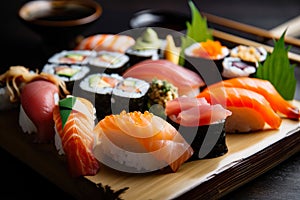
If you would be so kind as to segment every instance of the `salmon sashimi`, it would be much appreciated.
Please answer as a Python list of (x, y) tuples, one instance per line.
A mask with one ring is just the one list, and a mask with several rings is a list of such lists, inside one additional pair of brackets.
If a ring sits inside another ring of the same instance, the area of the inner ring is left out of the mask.
[[(97, 143), (94, 148), (94, 153), (98, 160), (105, 163), (103, 158), (105, 155), (111, 158), (120, 163), (135, 169), (135, 171), (140, 173), (143, 169), (144, 172), (153, 171), (169, 166), (173, 172), (176, 172), (182, 164), (192, 156), (193, 152), (192, 148), (190, 146), (175, 128), (163, 119), (147, 111), (143, 113), (138, 111), (132, 112), (128, 112), (122, 111), (120, 114), (107, 116), (98, 123), (94, 129), (97, 139)], [(120, 169), (115, 166), (110, 166), (115, 168)]]
[(135, 44), (135, 40), (132, 37), (124, 35), (104, 34), (96, 34), (83, 39), (78, 45), (75, 49), (78, 50), (92, 50), (99, 51), (103, 50), (120, 52), (121, 53), (125, 53), (126, 50), (130, 47)]
[(95, 123), (94, 108), (92, 104), (87, 100), (83, 98), (75, 97), (70, 96), (66, 98), (59, 101), (59, 105), (55, 106), (53, 113), (53, 117), (55, 124), (56, 133), (61, 143), (61, 148), (58, 144), (56, 148), (65, 154), (67, 159), (69, 170), (72, 176), (75, 177), (87, 175), (95, 175), (99, 168), (99, 163), (93, 154), (92, 149), (94, 145), (94, 135), (93, 131)]
[(208, 87), (221, 87), (219, 86), (228, 87), (242, 88), (247, 89), (256, 92), (264, 96), (266, 99), (270, 104), (274, 111), (284, 116), (285, 117), (292, 119), (296, 119), (296, 120), (300, 118), (300, 109), (293, 105), (282, 97), (271, 83), (267, 80), (245, 77), (237, 77), (239, 78), (234, 78), (222, 81)]
[(215, 104), (217, 103), (223, 105), (224, 107), (232, 112), (232, 115), (227, 118), (225, 126), (225, 130), (228, 132), (244, 132), (255, 131), (264, 129), (266, 124), (272, 129), (277, 129), (280, 127), (282, 119), (280, 117), (277, 113), (275, 113), (270, 104), (262, 95), (253, 91), (241, 88), (225, 87), (216, 87), (207, 89), (198, 94), (198, 99), (203, 97), (210, 103)]
[(229, 116), (231, 115), (231, 111), (224, 109), (220, 104), (210, 105), (205, 98), (183, 97), (178, 97), (177, 99), (171, 100), (166, 103), (166, 107), (165, 112), (170, 119), (178, 124), (185, 126), (198, 126), (209, 125), (215, 123), (221, 122)]

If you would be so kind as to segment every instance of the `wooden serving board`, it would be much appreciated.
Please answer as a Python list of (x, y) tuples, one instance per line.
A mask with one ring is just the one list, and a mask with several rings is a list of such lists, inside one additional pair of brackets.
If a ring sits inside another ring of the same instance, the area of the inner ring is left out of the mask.
[[(282, 124), (278, 130), (269, 130), (245, 134), (227, 134), (226, 141), (229, 150), (227, 154), (217, 158), (208, 159), (184, 163), (176, 173), (164, 173), (160, 171), (144, 174), (131, 174), (117, 171), (103, 165), (98, 174), (94, 176), (89, 176), (78, 178), (71, 178), (67, 170), (67, 164), (62, 156), (58, 155), (53, 144), (35, 144), (32, 142), (33, 136), (23, 133), (18, 124), (18, 109), (0, 112), (0, 143), (2, 147), (15, 156), (26, 163), (38, 172), (78, 199), (103, 199), (109, 196), (109, 192), (98, 185), (99, 183), (103, 186), (109, 185), (112, 190), (117, 191), (127, 188), (119, 197), (126, 199), (182, 199), (186, 198), (191, 199), (218, 198), (246, 183), (275, 166), (300, 150), (300, 122), (287, 119), (283, 119)], [(300, 101), (292, 101), (296, 106), (300, 107)]]

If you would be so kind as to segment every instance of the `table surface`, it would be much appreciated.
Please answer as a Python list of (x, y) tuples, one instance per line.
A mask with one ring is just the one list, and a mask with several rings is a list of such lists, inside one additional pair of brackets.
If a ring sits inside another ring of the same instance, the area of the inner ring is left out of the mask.
[[(22, 24), (17, 17), (18, 8), (27, 1), (21, 0), (11, 0), (6, 2), (5, 7), (0, 13), (0, 22), (2, 27), (0, 32), (1, 38), (0, 44), (4, 52), (1, 57), (0, 66), (0, 71), (3, 72), (10, 66), (15, 65), (22, 65), (31, 68), (40, 68), (44, 65), (48, 58), (44, 53), (42, 48), (43, 42), (41, 38)], [(299, 15), (300, 15), (300, 5), (299, 0), (274, 0), (259, 1), (257, 0), (246, 1), (234, 0), (221, 1), (213, 0), (204, 0), (202, 1), (194, 1), (199, 10), (205, 12), (266, 29), (271, 29)], [(222, 199), (300, 199), (300, 152), (269, 171), (250, 182), (227, 195)], [(50, 198), (56, 198), (73, 199), (70, 195), (66, 193), (7, 152), (0, 148), (1, 169), (4, 173), (1, 177), (3, 185), (0, 190), (0, 199), (11, 199), (21, 196), (26, 199), (37, 199), (41, 197), (41, 194)], [(176, 0), (154, 0), (150, 1), (138, 0), (123, 1), (121, 0), (112, 0), (108, 1), (100, 0), (96, 0), (103, 6), (103, 13), (100, 19), (82, 34), (85, 36), (100, 33), (119, 33), (129, 29), (129, 20), (135, 12), (146, 9), (161, 9), (184, 13), (190, 13), (188, 5), (186, 1)], [(296, 98), (300, 101), (299, 83), (300, 71), (298, 66), (295, 72), (298, 79)], [(11, 60), (12, 54), (15, 58)]]

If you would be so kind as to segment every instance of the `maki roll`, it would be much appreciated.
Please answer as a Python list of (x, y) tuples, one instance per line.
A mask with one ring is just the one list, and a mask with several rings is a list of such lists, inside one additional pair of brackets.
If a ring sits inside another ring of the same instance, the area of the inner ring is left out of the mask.
[(159, 39), (157, 34), (155, 30), (151, 28), (147, 28), (142, 34), (141, 36), (137, 38), (136, 43), (125, 52), (129, 56), (131, 64), (132, 65), (144, 60), (150, 59), (155, 60), (159, 59), (160, 50), (163, 44), (161, 39)]
[(95, 73), (97, 74), (91, 74), (82, 80), (79, 85), (82, 91), (81, 96), (86, 98), (91, 101), (95, 103), (96, 113), (98, 120), (104, 119), (103, 118), (107, 115), (108, 115), (112, 114), (111, 103), (112, 93), (117, 84), (123, 80), (123, 78), (117, 74), (116, 74)]
[(109, 74), (116, 73), (121, 75), (129, 66), (129, 57), (123, 53), (106, 51), (99, 51), (95, 57), (91, 57), (90, 61), (89, 59), (89, 64), (103, 69), (105, 74), (106, 73)]
[(239, 45), (230, 50), (230, 55), (231, 57), (235, 57), (239, 58), (243, 61), (245, 62), (249, 62), (252, 64), (254, 64), (258, 62), (262, 62), (266, 59), (267, 55), (267, 53), (266, 49), (260, 46), (260, 47), (247, 46), (243, 45)]
[(215, 66), (217, 66), (218, 71), (221, 73), (223, 69), (222, 64), (224, 58), (229, 55), (230, 51), (227, 47), (222, 45), (220, 41), (206, 40), (208, 41), (197, 43), (195, 43), (191, 45), (184, 50), (184, 55), (188, 62), (185, 62), (186, 67), (193, 69), (191, 70), (195, 70), (198, 72), (206, 71), (207, 69), (211, 69)]
[(95, 52), (88, 50), (64, 50), (60, 52), (55, 54), (51, 57), (48, 60), (49, 63), (62, 64), (87, 64), (88, 62), (89, 57), (95, 55)]
[(146, 81), (135, 78), (128, 77), (117, 84), (112, 93), (112, 112), (115, 113), (119, 113), (123, 111), (124, 110), (128, 112), (136, 111), (140, 111), (143, 112), (147, 110), (147, 100), (148, 98), (147, 93), (150, 87), (150, 84)]
[(167, 121), (174, 126), (191, 146), (194, 151), (194, 153), (190, 160), (195, 160), (211, 158), (218, 157), (223, 155), (227, 153), (228, 149), (226, 144), (226, 140), (225, 123), (227, 117), (231, 115), (230, 111), (224, 108), (219, 104), (213, 105), (209, 104), (204, 98), (186, 97), (179, 97), (175, 99), (167, 102), (165, 112), (167, 117)]
[(52, 74), (56, 76), (60, 79), (65, 82), (67, 88), (70, 92), (72, 91), (74, 86), (74, 82), (77, 81), (81, 80), (83, 78), (89, 73), (90, 69), (88, 66), (74, 65), (68, 65), (50, 64), (46, 64), (43, 69), (42, 71), (46, 73)]
[(230, 57), (226, 57), (223, 62), (222, 65), (223, 65), (223, 69), (222, 76), (225, 78), (245, 77), (247, 77), (251, 76), (256, 72), (257, 66), (252, 63), (253, 64), (246, 62), (242, 61), (240, 58)]

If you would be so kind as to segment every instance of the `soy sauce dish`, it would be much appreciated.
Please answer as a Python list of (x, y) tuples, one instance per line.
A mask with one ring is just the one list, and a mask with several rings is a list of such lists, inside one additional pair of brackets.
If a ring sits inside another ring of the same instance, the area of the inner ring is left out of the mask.
[(88, 0), (54, 0), (50, 1), (46, 0), (38, 0), (34, 1), (30, 1), (26, 3), (20, 7), (18, 15), (21, 21), (30, 29), (38, 34), (47, 41), (55, 42), (56, 41), (71, 40), (82, 32), (93, 23), (101, 16), (102, 12), (102, 8), (96, 1)]

